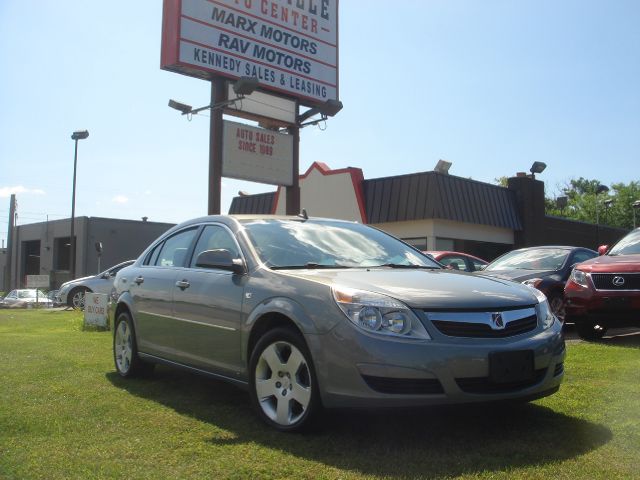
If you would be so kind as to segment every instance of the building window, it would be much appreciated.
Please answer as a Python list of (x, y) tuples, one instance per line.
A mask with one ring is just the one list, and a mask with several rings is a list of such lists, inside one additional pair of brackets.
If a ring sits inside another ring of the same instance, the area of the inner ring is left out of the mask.
[(422, 251), (427, 250), (427, 238), (425, 237), (418, 237), (414, 238), (402, 238), (403, 241), (412, 246)]
[(53, 269), (56, 270), (68, 271), (70, 268), (70, 237), (63, 237), (54, 239), (53, 264)]
[(436, 240), (436, 251), (455, 251), (454, 248), (454, 239), (437, 237)]

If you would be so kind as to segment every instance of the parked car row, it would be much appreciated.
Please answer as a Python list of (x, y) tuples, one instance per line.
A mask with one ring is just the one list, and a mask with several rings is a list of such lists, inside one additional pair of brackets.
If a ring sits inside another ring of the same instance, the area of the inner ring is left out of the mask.
[(54, 304), (48, 297), (47, 293), (36, 289), (16, 289), (9, 292), (4, 298), (0, 300), (0, 307), (5, 308), (24, 308), (45, 307), (50, 307)]

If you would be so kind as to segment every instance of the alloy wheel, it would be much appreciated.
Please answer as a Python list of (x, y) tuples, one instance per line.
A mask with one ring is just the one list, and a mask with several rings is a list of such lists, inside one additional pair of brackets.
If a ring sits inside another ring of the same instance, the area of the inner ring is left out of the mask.
[(114, 349), (116, 364), (119, 371), (123, 373), (127, 373), (131, 366), (133, 348), (132, 350), (132, 338), (131, 329), (126, 321), (121, 321), (118, 326), (116, 331), (114, 345)]
[(265, 415), (274, 422), (282, 426), (290, 426), (302, 419), (310, 404), (312, 393), (312, 381), (309, 366), (306, 359), (299, 349), (287, 341), (277, 341), (267, 346), (261, 353), (255, 369), (255, 389), (260, 407)]
[(72, 300), (73, 308), (76, 309), (82, 310), (84, 309), (85, 297), (85, 291), (78, 291), (73, 294)]

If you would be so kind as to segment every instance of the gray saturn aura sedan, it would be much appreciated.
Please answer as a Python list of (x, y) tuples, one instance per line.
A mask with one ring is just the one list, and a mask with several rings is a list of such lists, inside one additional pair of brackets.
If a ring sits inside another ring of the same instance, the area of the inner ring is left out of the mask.
[(133, 265), (117, 273), (113, 295), (118, 300), (114, 311), (114, 362), (119, 375), (128, 377), (149, 371), (155, 363), (176, 366), (231, 382), (248, 389), (257, 414), (268, 424), (281, 431), (296, 431), (308, 425), (324, 407), (397, 407), (507, 400), (526, 401), (556, 393), (562, 380), (565, 346), (561, 328), (542, 293), (525, 285), (444, 269), (414, 248), (377, 229), (346, 221), (297, 217), (255, 216), (209, 216), (186, 222), (171, 229), (146, 249)]

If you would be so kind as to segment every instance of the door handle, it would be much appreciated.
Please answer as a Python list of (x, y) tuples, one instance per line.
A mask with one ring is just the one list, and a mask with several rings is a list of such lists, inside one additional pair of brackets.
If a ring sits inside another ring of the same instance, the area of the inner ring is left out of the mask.
[(181, 280), (183, 281), (178, 281), (176, 282), (176, 286), (180, 288), (180, 289), (184, 291), (185, 289), (190, 287), (190, 283), (186, 280)]
[(144, 282), (144, 278), (141, 276), (137, 276), (139, 277), (135, 278), (134, 282), (138, 285), (142, 284)]

